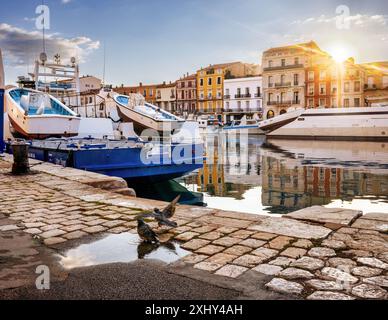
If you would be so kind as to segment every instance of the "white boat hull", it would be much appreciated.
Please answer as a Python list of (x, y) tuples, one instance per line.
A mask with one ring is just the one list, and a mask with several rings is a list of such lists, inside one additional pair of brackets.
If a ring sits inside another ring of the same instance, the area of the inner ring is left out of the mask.
[(70, 137), (77, 136), (81, 118), (75, 116), (51, 115), (26, 115), (24, 110), (13, 100), (9, 94), (5, 94), (5, 107), (10, 122), (13, 128), (18, 134), (27, 139), (41, 139), (49, 137)]
[(388, 108), (377, 108), (330, 109), (316, 110), (308, 110), (292, 122), (281, 127), (267, 134), (268, 138), (279, 139), (302, 139), (325, 140), (360, 140), (383, 141), (388, 140)]
[(124, 121), (129, 122), (133, 122), (136, 129), (143, 130), (150, 129), (154, 130), (158, 132), (171, 132), (175, 130), (179, 130), (183, 125), (184, 121), (180, 122), (176, 121), (158, 121), (156, 120), (141, 114), (127, 107), (119, 105), (118, 107), (119, 113), (121, 117)]

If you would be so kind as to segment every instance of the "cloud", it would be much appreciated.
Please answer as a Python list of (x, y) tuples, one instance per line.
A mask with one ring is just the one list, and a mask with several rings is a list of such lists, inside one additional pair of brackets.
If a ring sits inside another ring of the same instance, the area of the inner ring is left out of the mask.
[[(42, 33), (38, 31), (30, 31), (7, 24), (3, 23), (0, 26), (0, 46), (3, 50), (3, 53), (6, 63), (15, 67), (27, 65), (36, 58), (43, 49)], [(69, 61), (70, 57), (75, 56), (79, 62), (84, 62), (89, 55), (100, 47), (100, 42), (96, 41), (84, 36), (72, 38), (64, 38), (55, 32), (51, 34), (46, 34), (46, 41), (45, 39), (46, 49), (49, 57), (58, 53), (62, 56), (62, 61)]]
[[(351, 15), (344, 17), (343, 21), (350, 23), (350, 26), (361, 27), (377, 27), (386, 26), (388, 21), (388, 15), (374, 15), (358, 14), (354, 14), (356, 15)], [(330, 17), (325, 15), (322, 15), (318, 17), (311, 17), (301, 20), (297, 20), (292, 22), (293, 25), (310, 25), (327, 24), (331, 24), (335, 25), (337, 20), (337, 16)]]
[(73, 0), (61, 0), (62, 4), (67, 4), (71, 2)]

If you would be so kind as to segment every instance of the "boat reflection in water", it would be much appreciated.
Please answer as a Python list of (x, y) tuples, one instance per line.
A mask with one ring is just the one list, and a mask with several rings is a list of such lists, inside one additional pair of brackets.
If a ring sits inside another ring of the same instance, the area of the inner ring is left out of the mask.
[(245, 135), (226, 136), (219, 134), (214, 141), (208, 141), (207, 162), (197, 175), (191, 175), (183, 179), (182, 184), (192, 191), (202, 192), (206, 203), (212, 208), (260, 214), (284, 214), (315, 205), (321, 205), (329, 207), (340, 207), (361, 210), (365, 212), (384, 212), (388, 214), (388, 144), (377, 142), (348, 142), (273, 140), (266, 141), (263, 137), (249, 137)]

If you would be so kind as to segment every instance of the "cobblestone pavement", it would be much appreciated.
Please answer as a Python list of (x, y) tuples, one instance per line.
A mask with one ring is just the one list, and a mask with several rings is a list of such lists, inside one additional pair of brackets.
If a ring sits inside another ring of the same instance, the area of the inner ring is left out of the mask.
[[(387, 299), (388, 275), (388, 215), (376, 213), (363, 215), (358, 211), (317, 207), (305, 209), (282, 218), (236, 213), (197, 207), (179, 206), (175, 217), (179, 227), (162, 234), (163, 241), (175, 238), (183, 243), (182, 247), (193, 253), (176, 263), (236, 282), (247, 273), (268, 276), (267, 289), (275, 292), (313, 300), (318, 299)], [(126, 189), (122, 180), (47, 164), (33, 163), (33, 174), (16, 177), (9, 175), (10, 165), (8, 157), (5, 162), (0, 160), (0, 213), (15, 222), (0, 226), (0, 234), (18, 230), (33, 236), (47, 246), (54, 248), (69, 241), (103, 233), (136, 232), (136, 216), (142, 211), (166, 205), (160, 202), (129, 197), (131, 191)], [(0, 282), (7, 280), (7, 274), (0, 270)], [(151, 226), (156, 227), (154, 221)]]

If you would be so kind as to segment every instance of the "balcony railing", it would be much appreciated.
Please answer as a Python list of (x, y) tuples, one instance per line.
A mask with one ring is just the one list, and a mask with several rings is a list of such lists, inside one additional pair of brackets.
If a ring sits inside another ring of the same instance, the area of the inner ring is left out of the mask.
[(231, 95), (224, 95), (224, 99), (227, 100), (229, 100), (231, 97)]
[(286, 100), (288, 101), (268, 101), (267, 104), (269, 106), (286, 105), (291, 105), (292, 103), (292, 101), (290, 100)]
[(293, 100), (292, 103), (294, 105), (300, 105), (301, 104), (301, 100)]
[(304, 65), (302, 64), (295, 64), (291, 65), (285, 65), (275, 66), (264, 68), (264, 71), (273, 71), (280, 70), (291, 69), (300, 68), (304, 68)]
[(262, 97), (261, 93), (257, 93), (253, 96), (256, 98), (261, 98)]
[(236, 94), (235, 97), (237, 99), (250, 98), (251, 96), (251, 94)]
[(278, 88), (285, 87), (289, 87), (291, 86), (291, 82), (283, 82), (279, 83), (275, 83), (275, 87)]

